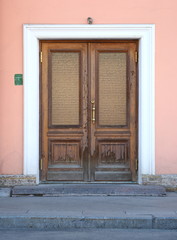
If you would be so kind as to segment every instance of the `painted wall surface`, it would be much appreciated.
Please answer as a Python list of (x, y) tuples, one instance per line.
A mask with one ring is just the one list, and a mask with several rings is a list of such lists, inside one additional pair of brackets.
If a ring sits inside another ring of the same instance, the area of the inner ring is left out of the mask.
[(177, 100), (177, 62), (176, 58), (177, 54), (177, 0), (111, 0), (107, 1), (99, 0), (34, 0), (0, 0), (0, 174), (23, 174), (23, 86), (14, 86), (14, 73), (23, 73), (23, 24), (85, 24), (87, 17), (91, 16), (96, 24), (156, 24), (156, 54), (155, 99), (156, 103), (155, 107), (156, 111), (155, 131), (156, 139), (156, 174), (177, 174), (177, 112), (176, 108)]

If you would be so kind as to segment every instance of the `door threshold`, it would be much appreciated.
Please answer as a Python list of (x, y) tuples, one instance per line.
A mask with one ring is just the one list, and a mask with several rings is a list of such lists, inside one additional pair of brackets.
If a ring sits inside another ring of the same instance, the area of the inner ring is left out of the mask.
[(120, 181), (118, 182), (114, 182), (116, 181), (112, 182), (111, 181), (109, 182), (80, 182), (76, 181), (78, 182), (74, 181), (73, 182), (69, 182), (65, 181), (67, 182), (55, 181), (42, 181), (38, 183), (40, 184), (38, 185), (43, 184), (138, 184), (138, 182), (132, 181), (124, 181), (120, 182)]

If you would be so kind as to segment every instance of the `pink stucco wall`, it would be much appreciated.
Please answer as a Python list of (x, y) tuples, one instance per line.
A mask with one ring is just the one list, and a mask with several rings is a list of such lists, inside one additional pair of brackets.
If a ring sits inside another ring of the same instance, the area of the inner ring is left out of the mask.
[(156, 103), (155, 107), (156, 111), (156, 174), (177, 174), (177, 112), (176, 108), (177, 104), (177, 62), (176, 58), (177, 54), (177, 0), (111, 0), (107, 1), (101, 0), (22, 0), (0, 0), (0, 174), (21, 174), (23, 167), (23, 86), (14, 86), (14, 82), (13, 78), (15, 73), (23, 73), (23, 49), (22, 24), (26, 23), (33, 24), (41, 23), (56, 24), (85, 24), (88, 16), (93, 17), (95, 24), (131, 24), (129, 23), (145, 24), (152, 23), (156, 25), (156, 64), (155, 97)]

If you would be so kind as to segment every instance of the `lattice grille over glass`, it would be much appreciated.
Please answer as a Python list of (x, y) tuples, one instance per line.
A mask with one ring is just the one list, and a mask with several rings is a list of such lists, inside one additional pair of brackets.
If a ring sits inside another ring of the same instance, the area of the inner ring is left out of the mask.
[(52, 55), (52, 112), (52, 125), (79, 125), (79, 71), (80, 73), (79, 66), (79, 58), (80, 54), (77, 52), (53, 52)]
[(127, 100), (127, 96), (126, 69), (126, 53), (118, 52), (100, 52), (99, 55), (99, 124), (102, 125), (112, 126), (115, 125), (126, 125)]

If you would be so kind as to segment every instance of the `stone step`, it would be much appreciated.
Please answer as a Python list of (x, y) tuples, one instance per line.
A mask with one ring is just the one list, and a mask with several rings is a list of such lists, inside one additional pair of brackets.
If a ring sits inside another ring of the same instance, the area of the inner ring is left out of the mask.
[(87, 228), (91, 229), (92, 228), (96, 229), (100, 228), (104, 229), (108, 228), (115, 229), (113, 228), (120, 229), (169, 229), (177, 229), (177, 217), (173, 218), (174, 217), (155, 217), (149, 216), (133, 217), (135, 216), (129, 217), (103, 217), (105, 218), (97, 217), (67, 217), (57, 216), (53, 217), (41, 216), (0, 216), (0, 229), (27, 229), (34, 230), (32, 229), (39, 230), (50, 230), (54, 231), (54, 230)]
[(157, 197), (157, 196), (161, 197), (166, 195), (166, 191), (164, 187), (162, 186), (139, 185), (137, 184), (97, 184), (85, 183), (81, 184), (77, 183), (79, 184), (42, 184), (34, 186), (15, 186), (12, 190), (12, 197), (21, 196), (93, 196), (147, 196), (153, 196)]

